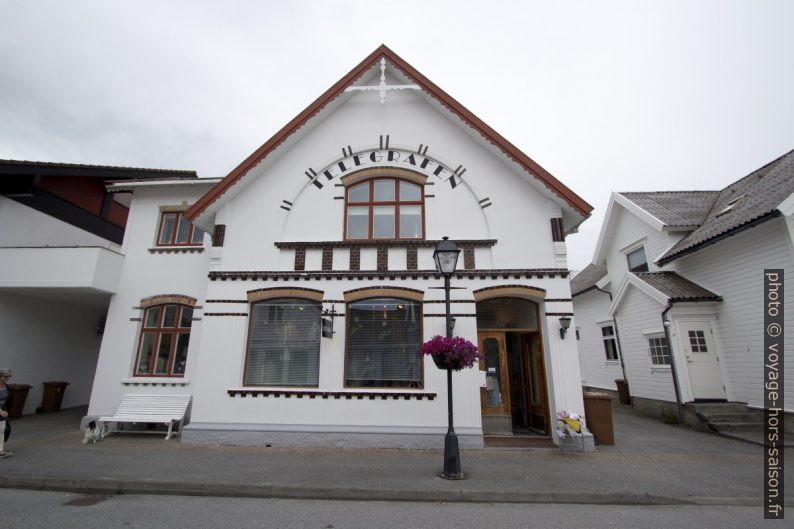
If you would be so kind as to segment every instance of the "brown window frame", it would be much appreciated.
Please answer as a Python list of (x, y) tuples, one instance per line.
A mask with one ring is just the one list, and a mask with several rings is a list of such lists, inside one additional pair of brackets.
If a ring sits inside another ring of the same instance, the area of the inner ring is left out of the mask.
[[(405, 297), (399, 297), (391, 295), (376, 295), (353, 299), (346, 302), (345, 345), (343, 371), (343, 385), (344, 389), (383, 390), (423, 390), (425, 386), (424, 356), (421, 352), (422, 341), (424, 334), (424, 309), (422, 301)], [(417, 319), (419, 325), (418, 336), (419, 375), (420, 379), (417, 385), (362, 385), (348, 384), (348, 357), (350, 342), (350, 328), (352, 323), (351, 306), (358, 303), (367, 302), (374, 299), (390, 299), (395, 301), (415, 304), (418, 312)]]
[[(181, 327), (182, 314), (185, 309), (195, 310), (194, 306), (176, 303), (164, 303), (146, 307), (143, 314), (136, 352), (136, 357), (133, 372), (133, 377), (153, 377), (184, 378), (186, 371), (179, 373), (174, 373), (174, 365), (179, 335), (188, 334), (188, 348), (192, 326), (193, 314), (190, 318), (191, 326)], [(166, 373), (155, 373), (156, 366), (161, 337), (168, 334), (172, 335), (167, 364)], [(149, 360), (149, 372), (143, 373), (139, 371), (141, 356), (144, 345), (144, 338), (145, 334), (154, 334), (151, 356)], [(174, 327), (163, 327), (166, 310), (170, 306), (177, 307)], [(147, 327), (148, 313), (153, 310), (160, 310), (155, 327)]]
[[(343, 240), (348, 241), (383, 240), (425, 240), (426, 235), (425, 216), (424, 186), (414, 181), (404, 178), (383, 176), (365, 179), (346, 186), (345, 191), (345, 202), (343, 226)], [(420, 206), (422, 232), (420, 237), (400, 237), (400, 206), (415, 206)], [(374, 237), (374, 209), (378, 206), (394, 206), (395, 210), (394, 221), (394, 237)], [(367, 237), (355, 238), (348, 237), (347, 229), (348, 207), (368, 207), (368, 224)], [(390, 180), (394, 182), (395, 188), (394, 201), (375, 201), (374, 197), (375, 187), (375, 181)], [(401, 181), (420, 188), (420, 200), (406, 201), (400, 200), (400, 185)], [(366, 183), (369, 184), (369, 191), (368, 202), (350, 202), (349, 197), (350, 190)]]
[[(166, 210), (161, 212), (157, 230), (155, 237), (155, 245), (158, 247), (183, 247), (187, 246), (194, 247), (203, 245), (204, 236), (205, 232), (199, 228), (195, 227), (193, 223), (185, 219), (189, 227), (188, 232), (187, 241), (181, 243), (176, 241), (178, 231), (181, 220), (185, 218), (183, 211)], [(169, 237), (168, 242), (161, 242), (161, 236), (165, 220), (167, 215), (175, 215), (175, 220)], [(197, 242), (193, 241), (195, 230), (199, 230), (202, 234), (201, 241)]]

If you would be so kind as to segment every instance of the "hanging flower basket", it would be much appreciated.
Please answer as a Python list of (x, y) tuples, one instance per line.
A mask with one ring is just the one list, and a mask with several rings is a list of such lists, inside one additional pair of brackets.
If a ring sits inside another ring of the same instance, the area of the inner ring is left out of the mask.
[(422, 354), (429, 355), (432, 357), (437, 367), (441, 369), (450, 369), (456, 371), (473, 366), (478, 363), (482, 356), (477, 346), (476, 346), (466, 339), (459, 337), (448, 338), (437, 335), (422, 345), (421, 350)]

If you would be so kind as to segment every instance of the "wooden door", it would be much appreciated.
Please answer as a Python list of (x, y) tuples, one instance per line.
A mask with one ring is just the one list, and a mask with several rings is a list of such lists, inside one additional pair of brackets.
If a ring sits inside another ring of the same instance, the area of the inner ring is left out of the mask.
[(478, 333), (479, 346), (483, 356), (480, 362), (480, 369), (486, 372), (486, 387), (481, 389), (481, 407), (483, 415), (491, 415), (510, 416), (510, 401), (509, 382), (505, 341), (505, 332), (495, 332), (487, 331)]
[(722, 374), (716, 349), (714, 344), (712, 328), (710, 322), (681, 322), (679, 325), (682, 336), (681, 341), (686, 360), (694, 399), (726, 399), (726, 394)]
[(544, 357), (540, 333), (534, 332), (525, 334), (521, 337), (526, 369), (526, 379), (527, 383), (526, 396), (530, 427), (548, 434), (550, 426), (547, 388)]

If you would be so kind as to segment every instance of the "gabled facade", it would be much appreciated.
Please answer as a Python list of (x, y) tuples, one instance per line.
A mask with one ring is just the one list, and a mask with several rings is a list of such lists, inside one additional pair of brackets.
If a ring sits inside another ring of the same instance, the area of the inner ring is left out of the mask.
[[(591, 208), (583, 200), (386, 47), (381, 46), (221, 181), (164, 188), (145, 183), (115, 186), (113, 190), (132, 190), (131, 227), (125, 238), (121, 288), (112, 302), (88, 417), (112, 413), (124, 392), (192, 394), (191, 418), (182, 435), (183, 442), (294, 445), (440, 447), (447, 424), (446, 375), (419, 352), (421, 343), (445, 331), (443, 282), (431, 255), (442, 237), (450, 237), (461, 250), (452, 295), (454, 334), (479, 344), (486, 356), (480, 367), (454, 374), (455, 426), (463, 446), (482, 446), (487, 434), (552, 436), (552, 418), (558, 410), (583, 411), (575, 339), (560, 337), (560, 317), (572, 314), (564, 238), (589, 216)], [(157, 244), (169, 211), (181, 205), (180, 215), (211, 235), (213, 239), (164, 251)]]
[(0, 356), (3, 366), (14, 370), (14, 383), (32, 386), (22, 413), (33, 413), (42, 403), (43, 381), (67, 381), (69, 385), (64, 393), (63, 406), (83, 405), (88, 403), (109, 301), (116, 289), (123, 258), (120, 247), (128, 219), (129, 195), (107, 193), (106, 186), (111, 183), (133, 180), (196, 179), (195, 172), (8, 160), (0, 160), (0, 311)]
[[(613, 325), (625, 377), (628, 381), (634, 404), (650, 408), (676, 402), (673, 372), (677, 375), (679, 398), (682, 402), (731, 401), (746, 403), (750, 408), (762, 408), (763, 342), (763, 269), (781, 269), (790, 274), (794, 260), (790, 204), (794, 190), (794, 152), (789, 153), (719, 191), (635, 193), (613, 193), (590, 271), (601, 266), (601, 278), (575, 277), (572, 283), (577, 326), (582, 327), (581, 335), (597, 333), (599, 325)], [(608, 380), (618, 372), (601, 367), (585, 374), (585, 384), (614, 390)], [(580, 341), (580, 353), (584, 366), (596, 366), (595, 358), (604, 358), (604, 347)], [(789, 415), (794, 411), (794, 402), (787, 396), (784, 408)], [(594, 290), (587, 290), (589, 283), (604, 291), (595, 302)], [(786, 284), (786, 294), (793, 289)], [(790, 367), (784, 375), (791, 377)]]

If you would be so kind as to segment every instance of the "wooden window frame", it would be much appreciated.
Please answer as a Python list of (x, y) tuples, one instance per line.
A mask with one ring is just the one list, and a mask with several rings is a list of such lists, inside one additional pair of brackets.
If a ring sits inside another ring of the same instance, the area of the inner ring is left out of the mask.
[[(627, 265), (629, 272), (648, 272), (650, 269), (646, 250), (644, 245), (641, 245), (630, 250), (625, 253)], [(629, 256), (639, 251), (641, 251), (645, 259), (644, 263), (633, 268), (632, 268), (630, 263)], [(644, 267), (644, 270), (640, 269)]]
[[(618, 345), (617, 336), (615, 330), (615, 325), (612, 323), (606, 323), (599, 326), (601, 333), (601, 337), (604, 348), (606, 362), (617, 362), (620, 358), (620, 353), (618, 349)], [(609, 349), (606, 344), (608, 340), (612, 342), (614, 346), (615, 358), (609, 358)], [(611, 330), (609, 335), (604, 334), (605, 328), (610, 328)]]
[[(426, 235), (425, 216), (425, 201), (424, 186), (410, 179), (390, 176), (378, 176), (353, 182), (345, 188), (345, 202), (343, 228), (343, 240), (350, 241), (382, 240), (386, 241), (395, 240), (425, 240)], [(416, 206), (420, 206), (421, 218), (421, 237), (400, 237), (400, 206)], [(374, 237), (374, 209), (378, 206), (394, 206), (394, 237), (386, 238)], [(368, 226), (367, 237), (355, 238), (348, 237), (347, 229), (348, 207), (368, 207), (367, 222)], [(375, 181), (390, 180), (394, 182), (395, 188), (394, 200), (388, 201), (375, 201), (374, 195), (375, 189)], [(420, 188), (420, 199), (416, 201), (404, 201), (400, 199), (400, 185), (401, 181)], [(365, 183), (369, 185), (369, 195), (367, 202), (350, 202), (349, 197), (350, 190)]]
[[(377, 295), (348, 300), (346, 303), (345, 348), (343, 370), (343, 387), (347, 389), (370, 390), (368, 389), (395, 390), (423, 390), (425, 381), (424, 362), (424, 356), (421, 351), (422, 342), (424, 334), (424, 321), (423, 304), (421, 300), (385, 295)], [(349, 339), (350, 327), (352, 320), (350, 305), (365, 302), (373, 299), (388, 299), (416, 304), (418, 312), (417, 317), (419, 324), (419, 329), (418, 333), (419, 339), (418, 343), (419, 367), (420, 380), (417, 386), (372, 386), (350, 385), (347, 382)]]
[[(188, 232), (187, 241), (183, 243), (176, 242), (177, 235), (180, 222), (184, 217), (184, 211), (168, 210), (161, 210), (157, 230), (155, 236), (155, 246), (160, 247), (198, 247), (203, 246), (205, 232), (195, 227), (193, 223), (185, 219), (189, 227)], [(175, 221), (169, 237), (168, 242), (161, 242), (161, 235), (166, 215), (175, 215)], [(202, 239), (198, 242), (193, 241), (195, 230), (200, 230), (202, 234)]]
[[(649, 334), (645, 336), (648, 345), (651, 364), (652, 368), (671, 368), (672, 364), (672, 351), (664, 333), (657, 333), (653, 334)], [(657, 358), (661, 359), (666, 358), (670, 361), (667, 363), (658, 363), (654, 361)], [(654, 357), (654, 350), (659, 349), (659, 353)], [(657, 345), (653, 343), (654, 340), (661, 340)], [(668, 350), (666, 356), (663, 351), (664, 349)]]
[[(188, 348), (191, 333), (193, 316), (191, 315), (191, 325), (187, 327), (181, 327), (182, 314), (184, 309), (196, 310), (194, 306), (178, 303), (164, 303), (147, 306), (144, 310), (138, 340), (135, 362), (133, 368), (133, 377), (139, 377), (144, 378), (149, 377), (184, 378), (186, 373), (173, 373), (177, 344), (181, 334), (188, 334)], [(163, 334), (169, 334), (173, 336), (168, 356), (166, 373), (155, 373), (160, 340)], [(144, 334), (154, 333), (154, 337), (148, 373), (139, 372), (142, 349), (144, 344)], [(175, 327), (163, 327), (166, 309), (169, 306), (176, 306)], [(155, 327), (146, 327), (148, 312), (155, 309), (160, 311)]]

